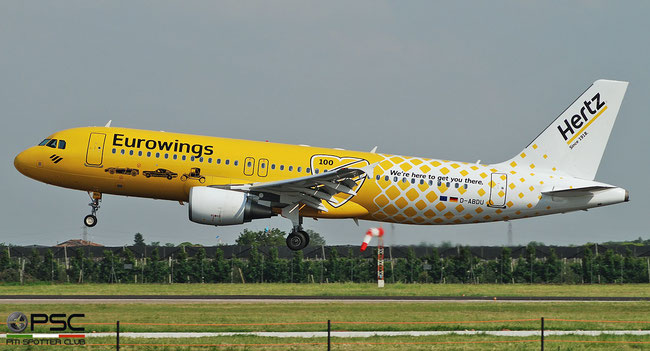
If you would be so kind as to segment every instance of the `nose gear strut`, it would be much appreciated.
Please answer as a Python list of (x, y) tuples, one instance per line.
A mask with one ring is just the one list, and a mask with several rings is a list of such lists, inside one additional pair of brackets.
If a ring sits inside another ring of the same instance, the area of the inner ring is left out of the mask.
[(84, 219), (84, 224), (88, 227), (93, 227), (97, 224), (97, 220), (96, 213), (100, 207), (100, 203), (102, 198), (102, 194), (97, 192), (88, 192), (92, 202), (88, 204), (91, 208), (91, 214), (86, 216)]

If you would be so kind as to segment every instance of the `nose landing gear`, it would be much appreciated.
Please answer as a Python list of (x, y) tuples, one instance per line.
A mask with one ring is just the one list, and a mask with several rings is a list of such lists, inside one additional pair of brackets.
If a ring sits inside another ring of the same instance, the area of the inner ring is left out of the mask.
[(91, 214), (84, 217), (83, 223), (88, 227), (93, 227), (97, 224), (97, 220), (96, 213), (100, 207), (100, 203), (102, 198), (102, 194), (97, 192), (88, 192), (92, 202), (88, 204), (91, 208)]

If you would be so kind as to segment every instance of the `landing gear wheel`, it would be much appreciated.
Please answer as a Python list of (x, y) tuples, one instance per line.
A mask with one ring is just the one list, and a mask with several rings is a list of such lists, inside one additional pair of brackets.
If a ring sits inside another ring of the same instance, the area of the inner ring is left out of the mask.
[(84, 224), (88, 227), (94, 227), (97, 223), (97, 217), (94, 215), (87, 215), (84, 219)]
[(301, 250), (302, 249), (306, 246), (307, 240), (304, 234), (300, 231), (296, 231), (289, 234), (286, 240), (286, 243), (289, 248), (293, 251)]
[(304, 231), (300, 231), (300, 233), (304, 236), (306, 240), (303, 248), (308, 246), (310, 242), (310, 238), (308, 233)]

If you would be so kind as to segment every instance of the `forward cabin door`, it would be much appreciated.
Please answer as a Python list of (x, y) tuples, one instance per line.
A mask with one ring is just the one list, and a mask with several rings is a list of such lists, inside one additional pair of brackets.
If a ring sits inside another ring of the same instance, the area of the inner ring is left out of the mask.
[(507, 174), (503, 173), (491, 173), (490, 192), (490, 198), (488, 202), (488, 207), (493, 207), (504, 208), (505, 206), (507, 194)]
[(105, 134), (101, 133), (91, 133), (88, 144), (86, 159), (86, 165), (94, 167), (101, 167), (103, 160), (103, 155), (105, 140)]

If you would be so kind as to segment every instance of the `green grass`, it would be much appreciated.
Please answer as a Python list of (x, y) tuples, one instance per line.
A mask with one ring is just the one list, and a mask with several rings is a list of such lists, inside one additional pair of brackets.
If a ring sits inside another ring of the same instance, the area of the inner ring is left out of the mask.
[(369, 296), (373, 295), (384, 296), (486, 296), (492, 297), (507, 296), (572, 296), (605, 297), (617, 296), (626, 297), (650, 297), (650, 284), (600, 285), (569, 285), (483, 284), (388, 284), (382, 289), (377, 288), (375, 284), (344, 283), (324, 284), (270, 284), (105, 284), (50, 284), (19, 285), (0, 284), (0, 295), (11, 294), (64, 295), (68, 294), (93, 295), (99, 294), (116, 295), (132, 294), (141, 295), (289, 295), (334, 296), (340, 295)]
[[(508, 337), (448, 335), (448, 336), (402, 337), (337, 338), (333, 339), (332, 350), (375, 350), (381, 348), (400, 351), (405, 350), (422, 350), (441, 349), (455, 351), (477, 350), (482, 351), (511, 350), (517, 351), (532, 350), (539, 350), (540, 342), (535, 337), (517, 338)], [(265, 350), (322, 350), (326, 348), (326, 338), (305, 339), (301, 338), (277, 338), (246, 336), (233, 336), (231, 337), (215, 337), (184, 339), (135, 339), (121, 338), (121, 350), (136, 350), (141, 351), (164, 350)], [(639, 342), (650, 343), (650, 336), (604, 336), (596, 337), (576, 336), (548, 337), (545, 347), (550, 350), (567, 351), (598, 350), (636, 350), (648, 348), (649, 344), (626, 344), (620, 342)], [(87, 338), (87, 343), (93, 345), (104, 345), (88, 347), (87, 350), (115, 350), (115, 338)], [(45, 347), (15, 346), (7, 346), (1, 345), (0, 350), (40, 350)], [(206, 346), (177, 346), (186, 344)], [(553, 340), (574, 341), (572, 342), (558, 342)], [(246, 344), (251, 346), (242, 346)]]
[[(551, 303), (499, 303), (492, 302), (470, 303), (437, 303), (405, 302), (371, 303), (333, 302), (283, 303), (253, 302), (239, 303), (228, 302), (224, 303), (123, 303), (39, 304), (0, 304), (0, 316), (6, 316), (15, 311), (27, 313), (84, 313), (86, 317), (75, 321), (89, 332), (115, 331), (115, 321), (120, 320), (122, 331), (138, 332), (143, 331), (159, 332), (174, 331), (234, 332), (259, 331), (325, 331), (327, 320), (333, 320), (333, 330), (350, 331), (448, 330), (534, 330), (539, 328), (541, 316), (547, 319), (546, 328), (550, 330), (650, 330), (650, 302), (600, 303), (571, 302)], [(548, 321), (549, 319), (595, 320), (604, 321), (634, 321), (647, 323), (604, 323)], [(253, 325), (138, 325), (142, 323), (185, 324), (257, 324)], [(48, 332), (45, 326), (37, 326), (35, 332)], [(276, 323), (301, 323), (311, 322), (315, 324), (297, 324), (280, 325)], [(531, 321), (510, 321), (510, 320), (531, 319)]]

